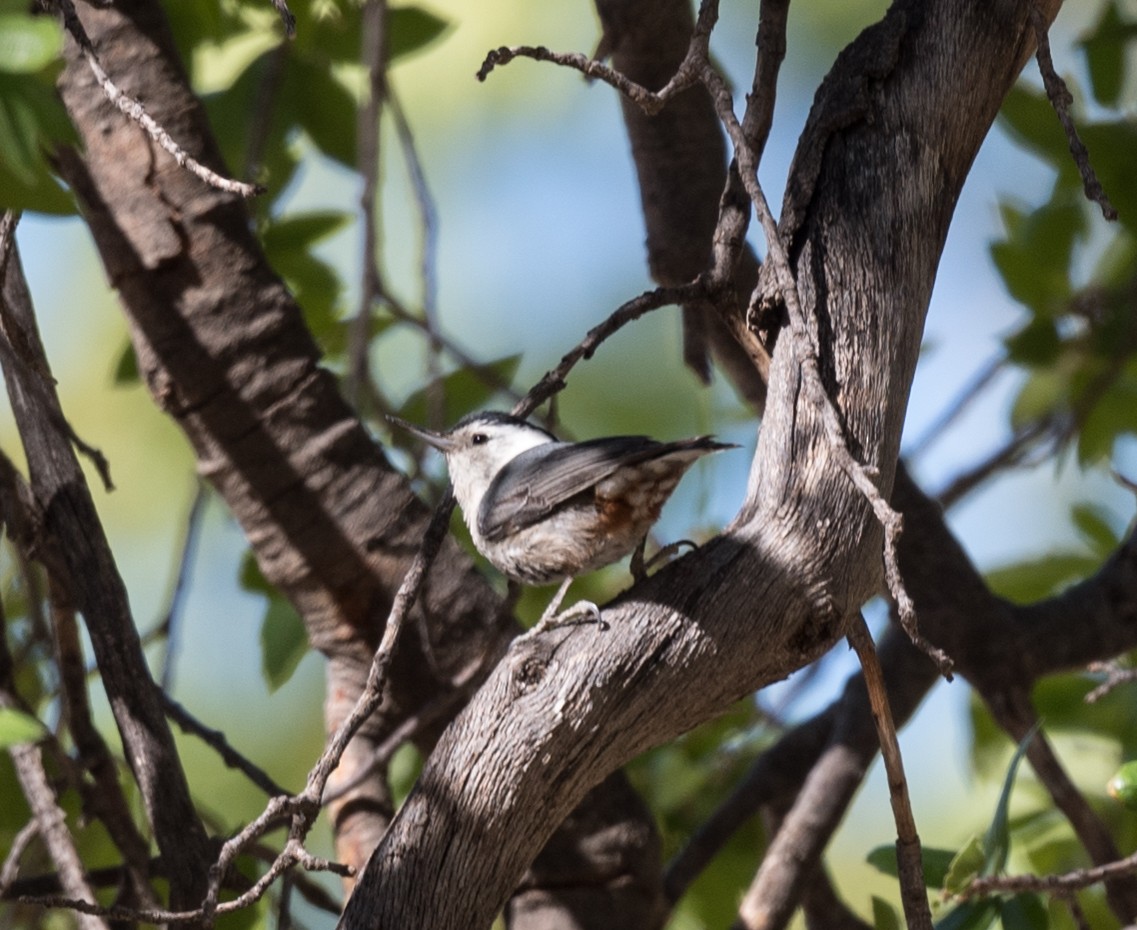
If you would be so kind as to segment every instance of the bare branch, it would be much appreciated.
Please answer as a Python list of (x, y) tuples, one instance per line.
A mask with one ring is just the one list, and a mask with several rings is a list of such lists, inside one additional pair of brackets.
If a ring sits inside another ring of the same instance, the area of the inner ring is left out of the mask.
[(286, 0), (269, 0), (277, 11), (280, 17), (285, 30), (286, 36), (291, 39), (295, 36), (296, 21), (287, 4)]
[(1093, 662), (1087, 667), (1088, 671), (1105, 675), (1105, 680), (1086, 695), (1085, 699), (1086, 703), (1096, 703), (1118, 687), (1137, 681), (1137, 668), (1129, 667), (1121, 667), (1116, 660), (1107, 662)]
[(581, 342), (562, 358), (560, 363), (544, 375), (541, 379), (511, 411), (517, 416), (527, 416), (565, 387), (565, 378), (580, 360), (590, 358), (603, 342), (624, 326), (651, 311), (670, 305), (679, 305), (698, 298), (703, 294), (703, 285), (698, 282), (677, 287), (663, 287), (645, 292), (621, 305), (606, 320), (589, 331)]
[(254, 784), (271, 797), (287, 795), (287, 791), (276, 782), (263, 770), (234, 748), (228, 741), (222, 731), (208, 727), (189, 712), (186, 708), (163, 690), (161, 697), (166, 714), (185, 732), (196, 736), (216, 751), (227, 767), (241, 772)]
[[(40, 748), (30, 743), (9, 748), (17, 776), (58, 874), (61, 885), (67, 894), (89, 901), (94, 901), (94, 893), (86, 881), (83, 865), (70, 832), (67, 828), (65, 814), (59, 806), (45, 773)], [(85, 914), (78, 921), (83, 930), (107, 930), (107, 925), (96, 916)], [(7, 704), (6, 696), (0, 695), (0, 704)]]
[(1067, 900), (1069, 893), (1120, 877), (1130, 877), (1137, 873), (1137, 852), (1129, 856), (1110, 863), (1093, 867), (1073, 870), (1065, 873), (1045, 875), (1016, 875), (990, 876), (977, 878), (955, 896), (960, 900), (968, 900), (993, 894), (1002, 893), (1040, 892), (1060, 896)]
[(163, 693), (168, 695), (172, 692), (174, 664), (177, 654), (179, 622), (190, 575), (194, 564), (205, 506), (208, 498), (204, 484), (198, 481), (186, 520), (175, 580), (169, 595), (168, 603), (161, 622), (154, 633), (165, 638), (165, 646), (159, 684)]
[(1037, 44), (1036, 57), (1048, 97), (1058, 117), (1067, 138), (1069, 149), (1082, 178), (1085, 197), (1098, 204), (1106, 220), (1116, 221), (1119, 215), (1104, 190), (1092, 166), (1087, 149), (1079, 136), (1070, 111), (1073, 99), (1064, 81), (1056, 72), (1050, 50), (1046, 19), (1035, 4), (1030, 3), (1029, 15)]
[(364, 387), (372, 381), (369, 363), (370, 330), (374, 306), (387, 292), (380, 268), (381, 233), (379, 195), (380, 191), (381, 117), (386, 94), (387, 6), (385, 0), (367, 0), (362, 9), (361, 18), (362, 45), (361, 58), (367, 70), (367, 95), (357, 114), (357, 166), (363, 181), (359, 203), (363, 234), (362, 249), (362, 266), (358, 309), (349, 329), (347, 394), (354, 406), (358, 407)]
[(872, 638), (862, 615), (858, 613), (850, 620), (848, 638), (860, 661), (878, 735), (882, 757), (887, 775), (891, 802), (897, 829), (896, 847), (903, 906), (908, 927), (932, 929), (932, 920), (924, 884), (921, 846), (912, 810), (902, 759), (883, 674)]
[(153, 140), (172, 156), (178, 165), (186, 169), (211, 187), (246, 198), (264, 193), (265, 189), (259, 185), (245, 183), (224, 177), (201, 163), (186, 152), (146, 111), (141, 102), (122, 92), (104, 71), (91, 42), (75, 10), (72, 0), (57, 0), (66, 29), (79, 46), (88, 65), (108, 100), (126, 116), (141, 126)]

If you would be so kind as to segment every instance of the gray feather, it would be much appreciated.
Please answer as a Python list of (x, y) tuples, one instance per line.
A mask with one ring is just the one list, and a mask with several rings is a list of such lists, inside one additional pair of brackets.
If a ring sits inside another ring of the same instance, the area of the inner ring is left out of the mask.
[(499, 541), (520, 530), (540, 521), (618, 470), (683, 450), (711, 451), (729, 447), (705, 437), (662, 443), (643, 436), (615, 436), (578, 443), (551, 443), (541, 445), (520, 454), (505, 465), (493, 479), (479, 507), (478, 530), (487, 541)]

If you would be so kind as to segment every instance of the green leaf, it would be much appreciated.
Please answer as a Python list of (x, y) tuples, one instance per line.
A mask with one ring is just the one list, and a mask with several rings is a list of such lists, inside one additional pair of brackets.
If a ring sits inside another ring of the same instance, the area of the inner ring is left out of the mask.
[[(433, 410), (432, 400), (437, 396), (442, 399), (441, 425), (449, 426), (466, 414), (483, 407), (498, 392), (475, 369), (462, 368), (435, 380), (429, 385), (413, 393), (398, 412), (399, 416), (412, 423), (423, 425), (427, 423)], [(492, 373), (496, 380), (509, 383), (515, 375), (521, 356), (511, 355), (479, 367), (483, 371)]]
[[(921, 851), (923, 876), (925, 885), (930, 888), (941, 888), (957, 854), (952, 850), (924, 847)], [(898, 867), (895, 846), (890, 844), (876, 847), (866, 856), (866, 861), (883, 873), (893, 877), (898, 877)]]
[(266, 253), (272, 265), (283, 277), (304, 312), (305, 321), (325, 352), (333, 356), (342, 352), (346, 345), (345, 329), (338, 312), (343, 285), (335, 269), (312, 253), (312, 247), (351, 222), (352, 216), (338, 211), (313, 211), (270, 221), (265, 226), (262, 238)]
[(1103, 558), (1108, 557), (1118, 546), (1120, 541), (1111, 524), (1108, 511), (1101, 506), (1087, 503), (1074, 505), (1071, 512), (1074, 524), (1083, 538), (1098, 557)]
[(1031, 369), (1014, 402), (1011, 413), (1011, 424), (1014, 429), (1018, 430), (1044, 419), (1054, 413), (1067, 407), (1070, 390), (1070, 380), (1068, 374), (1057, 366), (1047, 368), (1039, 368)]
[(357, 156), (356, 139), (356, 102), (344, 86), (326, 68), (292, 56), (288, 61), (286, 75), (281, 95), (287, 102), (288, 119), (303, 128), (309, 137), (322, 153), (346, 167), (354, 170)]
[(46, 733), (44, 726), (34, 717), (15, 708), (5, 707), (0, 709), (0, 750), (16, 745), (35, 742), (44, 737)]
[(1004, 204), (1002, 212), (1009, 234), (991, 246), (991, 255), (1011, 296), (1045, 318), (1055, 316), (1065, 309), (1071, 295), (1070, 268), (1075, 242), (1085, 234), (1087, 227), (1086, 215), (1079, 192), (1056, 193), (1050, 201), (1025, 215)]
[(993, 593), (1019, 604), (1031, 603), (1058, 592), (1070, 584), (1081, 580), (1096, 570), (1100, 564), (1100, 559), (1095, 556), (1079, 553), (1051, 553), (985, 572), (984, 576)]
[(394, 7), (389, 11), (388, 25), (389, 42), (388, 57), (392, 63), (424, 48), (445, 33), (450, 27), (450, 22), (417, 6)]
[[(1034, 367), (1040, 367), (1052, 364), (1059, 356), (1062, 346), (1054, 320), (1048, 317), (1036, 317), (1031, 318), (1027, 324), (1004, 340), (1010, 359), (1022, 365)], [(1005, 275), (1004, 279), (1013, 295), (1017, 297)]]
[(1004, 870), (1009, 853), (1010, 845), (1009, 811), (1010, 799), (1017, 770), (1031, 742), (1041, 726), (1040, 722), (1034, 725), (1019, 744), (1009, 766), (992, 821), (984, 838), (985, 860), (980, 874), (984, 876), (996, 875)]
[(140, 379), (140, 372), (138, 366), (136, 353), (132, 344), (128, 339), (120, 354), (112, 376), (112, 383), (117, 386), (126, 386), (137, 384)]
[(59, 141), (74, 142), (74, 133), (58, 99), (40, 76), (0, 73), (0, 203), (9, 209), (31, 210), (56, 214), (75, 213), (74, 202), (50, 173), (42, 151)]
[(951, 893), (958, 893), (968, 886), (974, 878), (980, 874), (987, 857), (983, 844), (983, 839), (976, 835), (971, 837), (967, 843), (956, 853), (944, 877), (942, 888)]
[(270, 690), (274, 691), (286, 683), (309, 648), (306, 630), (302, 620), (295, 609), (263, 575), (251, 550), (247, 550), (242, 559), (238, 579), (242, 589), (266, 597), (267, 604), (261, 627), (262, 671)]
[(1111, 456), (1116, 440), (1120, 437), (1137, 433), (1137, 381), (1123, 373), (1097, 401), (1083, 421), (1078, 436), (1078, 457), (1080, 464), (1085, 465), (1108, 460)]
[(62, 30), (54, 18), (14, 13), (0, 12), (0, 72), (30, 74), (40, 71), (58, 57), (62, 49)]
[(262, 234), (262, 241), (266, 251), (270, 253), (287, 251), (308, 250), (314, 245), (342, 229), (352, 222), (353, 218), (350, 214), (340, 211), (324, 210), (305, 212), (272, 219), (264, 228)]
[(893, 906), (876, 895), (871, 896), (873, 926), (875, 930), (902, 930), (903, 925), (897, 912)]
[(262, 668), (265, 679), (271, 691), (275, 691), (288, 681), (308, 650), (309, 645), (304, 624), (294, 607), (280, 595), (270, 596), (261, 627)]
[(956, 907), (934, 925), (937, 930), (986, 930), (1000, 914), (1000, 903), (998, 899), (990, 898), (981, 900), (968, 901)]
[(1115, 3), (1106, 3), (1103, 7), (1101, 16), (1092, 31), (1079, 43), (1085, 55), (1093, 93), (1098, 102), (1111, 107), (1118, 106), (1125, 74), (1126, 44), (1129, 38)]
[(1072, 164), (1065, 134), (1049, 101), (1043, 92), (1020, 84), (1013, 86), (1004, 99), (1000, 112), (1000, 123), (1017, 142), (1060, 170), (1068, 164)]
[[(1116, 120), (1095, 123), (1079, 127), (1079, 133), (1088, 151), (1090, 161), (1105, 192), (1118, 211), (1120, 221), (1130, 233), (1137, 233), (1137, 172), (1133, 172), (1132, 153), (1137, 150), (1137, 126), (1130, 117), (1122, 117)], [(1071, 187), (1082, 187), (1076, 166), (1070, 158), (1070, 166), (1067, 170), (1071, 178)]]
[(1003, 930), (1048, 930), (1050, 923), (1048, 911), (1038, 895), (1031, 894), (1019, 894), (1002, 902), (1000, 916)]

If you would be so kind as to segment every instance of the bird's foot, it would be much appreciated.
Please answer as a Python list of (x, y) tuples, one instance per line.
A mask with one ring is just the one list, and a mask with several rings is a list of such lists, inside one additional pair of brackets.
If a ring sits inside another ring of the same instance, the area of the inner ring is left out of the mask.
[(556, 628), (570, 625), (594, 623), (603, 631), (609, 630), (609, 625), (603, 618), (599, 607), (591, 601), (583, 600), (577, 602), (565, 610), (558, 613), (551, 613), (547, 611), (530, 631), (531, 634), (543, 633)]
[(649, 570), (677, 555), (684, 546), (689, 547), (693, 550), (698, 548), (697, 544), (690, 540), (684, 539), (673, 542), (661, 548), (649, 559), (645, 561), (644, 552), (646, 541), (646, 536), (633, 553), (630, 564), (630, 568), (634, 581), (638, 583), (646, 579)]

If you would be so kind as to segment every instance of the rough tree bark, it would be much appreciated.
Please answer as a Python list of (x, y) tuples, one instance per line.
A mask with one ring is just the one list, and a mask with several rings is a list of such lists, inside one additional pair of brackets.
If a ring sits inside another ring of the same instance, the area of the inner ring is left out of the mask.
[[(143, 376), (157, 402), (188, 435), (199, 465), (243, 527), (263, 572), (298, 607), (313, 645), (328, 656), (326, 722), (329, 734), (344, 720), (362, 689), (384, 619), (427, 525), (429, 512), (390, 466), (338, 392), (332, 375), (318, 366), (318, 351), (296, 306), (251, 235), (243, 204), (186, 174), (133, 124), (108, 104), (73, 41), (60, 90), (82, 140), (82, 151), (60, 153), (61, 169), (77, 193), (111, 282), (120, 295)], [(472, 561), (451, 540), (446, 543), (411, 620), (429, 631), (433, 663), (426, 662), (416, 636), (408, 636), (395, 655), (383, 706), (352, 741), (328, 788), (353, 782), (386, 737), (421, 708), (452, 690), (451, 682), (479, 661), (490, 665), (517, 628), (502, 602), (474, 570)], [(561, 840), (559, 857), (577, 861), (579, 849), (620, 840), (620, 856), (602, 856), (584, 881), (576, 865), (571, 895), (527, 883), (515, 907), (515, 927), (539, 917), (545, 927), (558, 906), (574, 921), (593, 911), (604, 927), (614, 887), (638, 907), (628, 925), (644, 926), (662, 911), (657, 841), (646, 810), (627, 805), (627, 783), (615, 776), (596, 792)], [(83, 4), (78, 11), (104, 67), (129, 94), (144, 88), (149, 113), (204, 164), (222, 167), (202, 109), (189, 88), (158, 4), (125, 2), (101, 10)], [(332, 803), (338, 858), (361, 869), (386, 827), (392, 806), (380, 771)], [(452, 711), (412, 738), (427, 751)], [(540, 874), (557, 876), (551, 852)], [(201, 901), (190, 894), (181, 904), (190, 908)], [(600, 903), (584, 904), (587, 887)]]
[[(736, 698), (809, 662), (842, 634), (845, 618), (880, 587), (880, 529), (840, 469), (801, 383), (799, 358), (788, 339), (775, 356), (766, 416), (746, 502), (725, 535), (613, 604), (611, 631), (575, 629), (516, 644), (435, 752), (414, 794), (371, 861), (342, 926), (486, 926), (556, 825), (581, 798), (585, 802), (525, 878), (506, 911), (514, 928), (588, 916), (591, 926), (644, 926), (661, 920), (655, 837), (620, 777), (604, 778), (625, 759), (702, 721)], [(83, 155), (64, 153), (61, 160), (125, 307), (142, 372), (155, 397), (187, 433), (201, 466), (245, 528), (264, 571), (300, 608), (314, 644), (329, 656), (327, 718), (333, 729), (358, 695), (391, 596), (417, 546), (428, 517), (340, 399), (290, 298), (265, 263), (237, 202), (190, 179), (105, 102), (73, 46), (60, 87), (83, 140)], [(808, 316), (820, 324), (820, 365), (857, 457), (877, 470), (882, 493), (892, 489), (901, 422), (936, 264), (960, 187), (1001, 100), (1032, 46), (1026, 4), (1005, 0), (973, 9), (959, 0), (899, 3), (842, 56), (820, 91), (791, 175), (781, 226)], [(909, 517), (900, 555), (927, 632), (946, 648), (1011, 730), (1023, 725), (1022, 692), (1040, 674), (1133, 645), (1133, 537), (1094, 581), (1055, 600), (1017, 611), (991, 597), (959, 551), (949, 592), (936, 572), (953, 543), (936, 508), (900, 472), (891, 499)], [(721, 137), (700, 89), (653, 119), (624, 103), (642, 188), (652, 272), (663, 283), (683, 282), (705, 268), (724, 167)], [(414, 636), (399, 651), (383, 709), (352, 746), (340, 772), (347, 781), (382, 739), (479, 656), (495, 657), (510, 631), (508, 616), (456, 547), (448, 543), (421, 601), (440, 677), (429, 676)], [(839, 705), (787, 738), (785, 751), (764, 756), (758, 765), (779, 775), (747, 803), (766, 802), (791, 824), (802, 783), (826, 752), (844, 752), (841, 783), (829, 782), (829, 813), (784, 875), (776, 846), (756, 878), (778, 927), (786, 920), (876, 748), (863, 691), (853, 681)], [(80, 11), (102, 60), (128, 90), (146, 87), (149, 110), (202, 161), (220, 161), (155, 5), (129, 1)], [(651, 88), (667, 79), (692, 18), (685, 2), (667, 2), (648, 30), (639, 0), (597, 0), (614, 65)], [(343, 799), (335, 813), (340, 858), (360, 865), (387, 828), (391, 807), (378, 775)], [(910, 712), (934, 680), (933, 668), (893, 631), (881, 650), (901, 715)], [(717, 354), (756, 405), (766, 400), (764, 384), (705, 307), (688, 307), (687, 320), (708, 329)], [(1096, 861), (1116, 856), (1083, 810), (1068, 810)], [(1109, 892), (1118, 915), (1134, 917), (1134, 882), (1115, 882)], [(748, 254), (736, 274), (739, 296), (746, 301), (757, 270)], [(1100, 632), (1095, 638), (1068, 635), (1071, 615)], [(583, 851), (597, 853), (582, 870), (564, 868)], [(975, 615), (989, 619), (989, 637), (975, 639)], [(698, 183), (675, 187), (698, 164)], [(677, 136), (691, 146), (673, 162)]]
[[(746, 502), (725, 534), (655, 576), (609, 608), (611, 631), (573, 630), (517, 643), (439, 743), (415, 789), (370, 862), (341, 920), (341, 927), (486, 926), (555, 822), (603, 775), (643, 749), (677, 735), (753, 690), (807, 663), (842, 634), (844, 619), (880, 588), (880, 533), (865, 503), (837, 466), (819, 418), (802, 388), (801, 359), (785, 349), (774, 356), (766, 410)], [(903, 415), (936, 266), (960, 187), (1004, 95), (1032, 49), (1025, 2), (982, 6), (945, 1), (899, 4), (844, 52), (820, 91), (792, 171), (780, 232), (793, 257), (804, 310), (820, 324), (819, 358), (830, 396), (837, 403), (854, 455), (878, 472), (882, 492), (891, 490)]]

